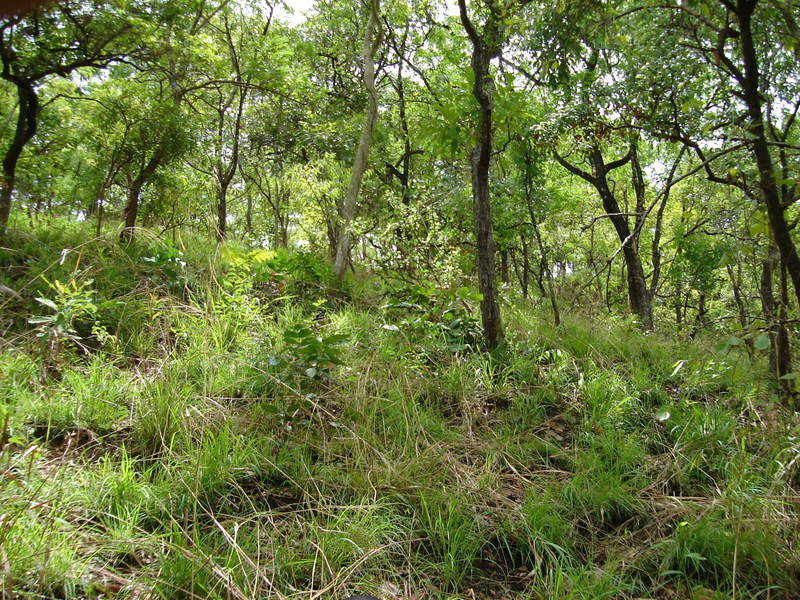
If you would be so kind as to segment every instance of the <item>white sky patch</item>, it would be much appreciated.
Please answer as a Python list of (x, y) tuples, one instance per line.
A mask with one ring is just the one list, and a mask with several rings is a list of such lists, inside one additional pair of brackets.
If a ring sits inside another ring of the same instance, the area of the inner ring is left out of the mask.
[(314, 0), (286, 0), (282, 3), (278, 3), (275, 13), (277, 17), (294, 26), (298, 25), (306, 20), (306, 13), (313, 9)]

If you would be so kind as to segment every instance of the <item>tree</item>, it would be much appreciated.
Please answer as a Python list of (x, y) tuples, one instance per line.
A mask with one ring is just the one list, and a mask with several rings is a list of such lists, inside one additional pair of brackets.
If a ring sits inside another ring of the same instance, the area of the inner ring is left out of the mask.
[(526, 4), (527, 0), (514, 0), (502, 5), (496, 0), (484, 0), (483, 4), (486, 14), (482, 30), (477, 29), (468, 13), (465, 0), (458, 0), (459, 15), (472, 47), (471, 64), (473, 83), (472, 93), (478, 105), (478, 118), (475, 144), (469, 151), (471, 174), (476, 255), (480, 292), (482, 296), (481, 305), (482, 326), (487, 347), (493, 349), (499, 345), (503, 337), (501, 318), (497, 297), (495, 258), (495, 244), (493, 239), (489, 177), (493, 146), (493, 119), (495, 86), (490, 65), (501, 53), (506, 36), (509, 17), (516, 10)]
[(364, 66), (363, 82), (368, 96), (368, 105), (366, 118), (354, 160), (351, 177), (344, 200), (342, 211), (343, 220), (338, 240), (334, 268), (335, 278), (341, 283), (347, 266), (350, 244), (350, 229), (363, 177), (366, 171), (368, 154), (378, 114), (378, 99), (376, 86), (375, 55), (383, 40), (383, 28), (381, 20), (379, 0), (371, 0), (369, 16), (364, 36), (362, 51)]
[[(237, 29), (231, 25), (230, 16), (223, 10), (218, 23), (210, 29), (222, 40), (216, 40), (220, 58), (208, 66), (210, 72), (204, 73), (205, 80), (192, 86), (196, 99), (189, 99), (192, 111), (200, 117), (204, 151), (194, 164), (195, 168), (210, 176), (212, 183), (216, 216), (215, 236), (219, 243), (226, 238), (228, 222), (228, 192), (240, 165), (240, 141), (247, 97), (251, 87), (249, 74), (244, 73), (241, 54), (244, 50), (246, 25), (242, 22)], [(204, 109), (210, 110), (210, 116), (204, 113)]]
[[(764, 120), (762, 92), (765, 83), (760, 72), (753, 21), (759, 4), (759, 0), (720, 0), (722, 4), (738, 24), (738, 31), (730, 26), (719, 29), (716, 50), (720, 63), (740, 86), (742, 100), (746, 107), (751, 137), (751, 149), (759, 174), (758, 179), (766, 208), (773, 239), (780, 252), (781, 261), (792, 280), (797, 300), (800, 305), (800, 257), (791, 236), (785, 213), (786, 207), (797, 198), (782, 198), (776, 179), (776, 174), (770, 148), (771, 142), (768, 138), (768, 130)], [(727, 55), (726, 46), (727, 40), (739, 38), (740, 65), (736, 65)]]
[[(635, 143), (631, 144), (627, 154), (622, 158), (609, 162), (605, 160), (598, 142), (594, 140), (588, 152), (588, 158), (591, 168), (591, 173), (578, 168), (554, 151), (555, 158), (565, 169), (581, 178), (593, 186), (600, 196), (607, 217), (612, 223), (619, 239), (627, 268), (628, 292), (629, 301), (632, 312), (640, 318), (642, 326), (646, 329), (653, 329), (653, 322), (650, 291), (648, 287), (639, 251), (638, 237), (645, 214), (644, 199), (644, 183)], [(632, 184), (636, 191), (636, 205), (634, 211), (636, 221), (633, 228), (629, 225), (629, 213), (621, 208), (608, 180), (610, 173), (629, 163), (631, 164), (633, 175)]]
[[(793, 205), (800, 196), (797, 170), (786, 155), (794, 146), (789, 140), (797, 135), (797, 114), (800, 104), (798, 81), (800, 66), (795, 52), (797, 28), (790, 11), (778, 2), (754, 0), (719, 0), (719, 2), (668, 3), (659, 6), (659, 11), (666, 12), (670, 31), (675, 35), (673, 46), (680, 48), (695, 64), (688, 68), (672, 70), (673, 89), (691, 88), (697, 98), (672, 103), (672, 117), (662, 119), (662, 132), (670, 134), (690, 148), (701, 162), (707, 178), (715, 183), (734, 187), (765, 215), (765, 220), (781, 266), (781, 280), (787, 276), (792, 283), (795, 300), (800, 304), (800, 260), (792, 235), (795, 224)], [(775, 306), (772, 273), (777, 267), (775, 251), (767, 251), (762, 266), (758, 293), (771, 335), (771, 363), (780, 378), (790, 366), (789, 345), (786, 341), (786, 295), (783, 283), (779, 284), (782, 305)], [(710, 139), (723, 149), (710, 156), (706, 156)]]
[(186, 152), (191, 133), (186, 126), (185, 109), (187, 94), (209, 86), (209, 80), (197, 78), (197, 64), (203, 56), (201, 52), (191, 52), (199, 46), (211, 21), (225, 6), (225, 2), (207, 2), (203, 0), (192, 0), (177, 10), (168, 5), (161, 7), (163, 13), (147, 15), (153, 28), (142, 32), (142, 44), (147, 48), (135, 65), (144, 87), (153, 90), (143, 102), (152, 101), (154, 106), (153, 114), (143, 113), (141, 125), (135, 128), (147, 141), (140, 145), (142, 152), (132, 154), (126, 174), (128, 195), (123, 217), (123, 229), (120, 235), (121, 241), (132, 241), (139, 208), (140, 196), (144, 187), (160, 169)]
[(18, 100), (16, 126), (13, 137), (4, 154), (2, 164), (2, 187), (0, 191), (0, 234), (5, 231), (10, 216), (18, 162), (25, 147), (36, 134), (38, 123), (40, 103), (37, 87), (54, 75), (67, 77), (80, 68), (100, 69), (127, 54), (129, 49), (124, 47), (123, 38), (131, 29), (129, 22), (114, 9), (96, 10), (96, 6), (89, 4), (64, 4), (37, 9), (27, 17), (16, 16), (0, 21), (0, 58), (2, 65), (1, 78), (15, 86)]

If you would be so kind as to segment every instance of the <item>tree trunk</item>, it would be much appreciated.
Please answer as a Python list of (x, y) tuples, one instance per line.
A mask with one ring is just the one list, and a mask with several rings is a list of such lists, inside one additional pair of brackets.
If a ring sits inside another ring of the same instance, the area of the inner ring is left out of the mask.
[[(216, 166), (217, 202), (217, 241), (221, 242), (225, 239), (227, 231), (227, 194), (231, 183), (239, 165), (239, 140), (247, 91), (246, 86), (238, 85), (238, 100), (234, 124), (230, 163), (226, 166), (223, 161), (221, 151)], [(220, 110), (219, 117), (220, 121), (219, 134), (220, 150), (224, 144), (224, 120), (226, 105), (225, 109)], [(237, 84), (240, 78), (237, 72)], [(237, 66), (238, 72), (238, 61), (234, 60)]]
[(16, 180), (16, 171), (18, 160), (25, 145), (32, 139), (36, 132), (39, 100), (32, 82), (11, 80), (16, 85), (19, 104), (17, 123), (13, 139), (3, 159), (3, 174), (2, 187), (0, 191), (0, 235), (4, 234), (10, 217), (13, 193)]
[(133, 240), (140, 202), (140, 198), (141, 192), (145, 184), (157, 169), (160, 165), (165, 155), (168, 142), (163, 139), (154, 151), (150, 158), (140, 171), (136, 178), (129, 182), (127, 197), (127, 203), (123, 211), (124, 223), (123, 229), (120, 234), (120, 241), (127, 244)]
[(521, 240), (523, 253), (522, 260), (522, 276), (520, 281), (524, 298), (528, 298), (529, 291), (530, 271), (530, 258), (528, 241), (523, 236)]
[(216, 236), (217, 242), (221, 242), (225, 240), (227, 227), (227, 185), (219, 183), (216, 191), (217, 207), (217, 217)]
[(245, 226), (246, 232), (251, 235), (253, 231), (253, 224), (252, 220), (253, 210), (253, 203), (251, 194), (247, 194), (246, 201)]
[(471, 68), (474, 76), (473, 93), (479, 108), (479, 118), (476, 145), (470, 150), (471, 176), (479, 290), (482, 295), (481, 306), (482, 323), (485, 342), (489, 349), (497, 348), (503, 338), (503, 333), (497, 295), (495, 261), (495, 247), (492, 230), (489, 179), (493, 137), (492, 127), (494, 82), (490, 70), (490, 61), (500, 53), (499, 25), (496, 21), (497, 14), (490, 15), (482, 33), (477, 32), (468, 16), (464, 0), (459, 0), (460, 18), (472, 44)]
[[(737, 309), (739, 323), (743, 331), (747, 329), (748, 325), (748, 320), (746, 308), (742, 294), (742, 282), (741, 263), (737, 262), (736, 273), (730, 264), (726, 264), (726, 271), (729, 277), (735, 302)], [(752, 341), (748, 339), (747, 342), (748, 353), (752, 352)]]
[(120, 241), (123, 243), (130, 243), (133, 239), (138, 214), (140, 194), (143, 186), (144, 180), (138, 177), (135, 181), (130, 184), (127, 193), (127, 202), (123, 213), (124, 221), (124, 225), (120, 235)]
[(632, 312), (638, 316), (644, 329), (649, 330), (653, 328), (653, 323), (650, 294), (646, 281), (638, 248), (638, 237), (631, 232), (627, 216), (622, 213), (615, 197), (608, 184), (607, 175), (609, 170), (598, 147), (594, 147), (590, 157), (593, 170), (593, 184), (600, 194), (604, 208), (616, 231), (619, 239), (623, 246), (623, 252), (627, 273), (627, 287), (630, 307)]
[(509, 277), (509, 265), (508, 261), (509, 255), (509, 251), (506, 249), (504, 249), (499, 251), (501, 262), (500, 269), (500, 273), (501, 283), (508, 284), (510, 280)]
[(364, 63), (364, 83), (368, 96), (368, 109), (365, 123), (356, 153), (350, 180), (345, 197), (342, 215), (343, 220), (336, 247), (334, 270), (336, 281), (341, 285), (348, 262), (350, 241), (350, 229), (362, 181), (367, 165), (367, 161), (373, 133), (377, 119), (378, 105), (377, 92), (375, 84), (375, 55), (383, 37), (383, 30), (380, 18), (379, 0), (371, 0), (370, 13), (363, 42), (362, 51)]
[[(650, 331), (653, 327), (651, 299), (638, 248), (638, 233), (636, 229), (632, 232), (629, 224), (627, 215), (623, 213), (608, 183), (607, 177), (609, 172), (628, 163), (635, 154), (635, 148), (624, 158), (610, 163), (606, 163), (598, 146), (594, 145), (588, 157), (593, 170), (591, 174), (585, 172), (568, 162), (556, 153), (554, 155), (557, 161), (570, 172), (580, 177), (592, 185), (600, 195), (606, 215), (612, 223), (621, 243), (627, 274), (627, 290), (631, 311), (640, 318), (642, 328)], [(639, 184), (634, 181), (634, 188)]]
[(783, 392), (788, 392), (788, 381), (779, 379), (791, 371), (791, 353), (785, 319), (785, 304), (787, 297), (786, 269), (782, 267), (781, 280), (781, 308), (776, 312), (776, 304), (774, 296), (772, 275), (780, 260), (780, 254), (774, 243), (770, 248), (767, 258), (763, 261), (760, 279), (759, 292), (764, 316), (767, 323), (766, 333), (770, 336), (769, 361), (770, 372), (774, 374)]
[(787, 325), (787, 321), (788, 317), (787, 313), (789, 300), (788, 287), (788, 270), (785, 264), (781, 264), (780, 295), (780, 303), (778, 325), (775, 344), (777, 348), (775, 369), (774, 372), (777, 378), (779, 387), (784, 397), (788, 398), (793, 391), (794, 383), (792, 379), (783, 379), (783, 376), (788, 374), (792, 371), (791, 362), (791, 350), (789, 338), (789, 329)]
[(751, 20), (758, 0), (737, 0), (736, 13), (740, 29), (739, 36), (743, 67), (739, 80), (743, 92), (742, 97), (747, 107), (752, 137), (751, 146), (759, 172), (759, 180), (765, 203), (772, 236), (779, 250), (781, 262), (785, 266), (792, 281), (796, 297), (800, 305), (800, 259), (790, 233), (773, 171), (773, 164), (763, 120), (759, 67), (751, 27)]
[(282, 188), (280, 184), (276, 182), (275, 195), (275, 199), (272, 205), (273, 211), (273, 242), (272, 247), (275, 251), (280, 248), (286, 248), (288, 245), (288, 218), (282, 210), (288, 202), (290, 192), (286, 187)]

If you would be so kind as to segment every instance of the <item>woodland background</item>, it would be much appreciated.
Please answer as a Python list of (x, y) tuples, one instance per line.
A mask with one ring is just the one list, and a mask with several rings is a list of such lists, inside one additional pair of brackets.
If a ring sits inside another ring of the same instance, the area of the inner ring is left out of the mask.
[(0, 154), (0, 327), (0, 573), (6, 598), (329, 598), (359, 589), (388, 598), (794, 598), (798, 593), (798, 428), (795, 387), (800, 265), (795, 242), (800, 194), (800, 5), (793, 0), (567, 1), (505, 0), (319, 0), (302, 16), (289, 4), (208, 0), (66, 1), (0, 19)]

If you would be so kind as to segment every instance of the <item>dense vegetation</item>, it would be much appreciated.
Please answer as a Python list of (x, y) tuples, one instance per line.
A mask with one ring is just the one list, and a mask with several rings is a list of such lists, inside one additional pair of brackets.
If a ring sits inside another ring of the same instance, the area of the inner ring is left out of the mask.
[(0, 204), (0, 596), (10, 598), (339, 598), (358, 589), (386, 599), (796, 598), (799, 594), (800, 433), (792, 356), (796, 341), (800, 264), (794, 242), (800, 186), (797, 112), (800, 108), (800, 6), (785, 0), (583, 1), (461, 0), (453, 7), (431, 0), (318, 1), (303, 20), (282, 5), (194, 0), (66, 1), (0, 19), (3, 182)]

